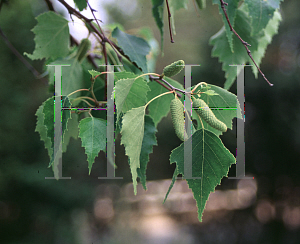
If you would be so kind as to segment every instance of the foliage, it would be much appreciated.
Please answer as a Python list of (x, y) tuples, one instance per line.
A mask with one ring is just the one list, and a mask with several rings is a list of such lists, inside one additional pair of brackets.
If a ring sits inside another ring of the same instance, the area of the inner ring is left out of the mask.
[[(148, 73), (148, 69), (156, 60), (156, 51), (149, 41), (154, 39), (150, 32), (143, 36), (143, 31), (129, 34), (117, 27), (108, 31), (103, 31), (98, 21), (93, 22), (82, 15), (81, 11), (87, 7), (94, 14), (94, 10), (85, 0), (74, 0), (78, 10), (71, 8), (65, 1), (60, 0), (69, 13), (81, 19), (87, 27), (90, 35), (96, 36), (100, 43), (95, 47), (89, 43), (71, 47), (68, 21), (57, 13), (50, 11), (37, 16), (38, 23), (33, 29), (36, 47), (33, 54), (25, 54), (32, 59), (45, 59), (47, 65), (70, 64), (71, 67), (63, 67), (62, 93), (45, 101), (36, 112), (37, 120), (36, 130), (44, 142), (50, 158), (49, 166), (53, 166), (54, 158), (54, 102), (62, 101), (62, 147), (65, 152), (70, 138), (79, 135), (87, 157), (89, 174), (95, 159), (101, 150), (106, 152), (106, 138), (107, 118), (105, 114), (94, 110), (107, 110), (111, 100), (115, 100), (116, 116), (116, 134), (121, 134), (121, 143), (124, 147), (129, 162), (135, 194), (137, 193), (137, 177), (146, 190), (146, 171), (150, 154), (157, 143), (156, 139), (157, 125), (170, 111), (170, 104), (174, 97), (181, 97), (181, 101), (192, 102), (191, 98), (201, 98), (212, 110), (211, 115), (231, 130), (233, 117), (241, 118), (241, 111), (236, 95), (227, 91), (232, 85), (238, 73), (235, 67), (230, 67), (231, 64), (243, 64), (254, 61), (259, 65), (267, 47), (276, 33), (281, 19), (278, 9), (281, 0), (269, 1), (260, 0), (250, 1), (228, 0), (228, 6), (222, 1), (213, 0), (213, 4), (218, 4), (225, 25), (209, 41), (213, 47), (212, 56), (217, 57), (223, 63), (222, 67), (225, 72), (225, 89), (211, 84), (196, 84), (189, 93), (177, 80), (166, 77), (162, 74)], [(185, 121), (197, 120), (197, 126), (193, 126), (190, 132), (192, 136), (175, 148), (170, 155), (170, 163), (176, 163), (171, 185), (167, 193), (167, 197), (178, 174), (185, 176), (185, 163), (186, 157), (191, 159), (193, 176), (198, 179), (186, 178), (189, 186), (192, 190), (197, 203), (199, 221), (201, 221), (206, 202), (210, 194), (227, 174), (231, 165), (235, 163), (235, 158), (223, 144), (220, 138), (223, 132), (212, 127), (201, 118), (193, 109), (191, 115), (185, 110)], [(174, 13), (178, 10), (187, 8), (187, 1), (172, 0), (166, 1), (152, 0), (152, 13), (161, 34), (161, 49), (164, 38), (164, 9), (167, 5), (170, 36), (172, 42), (172, 32), (175, 33)], [(114, 92), (105, 94), (111, 76), (114, 80)], [(54, 68), (48, 65), (50, 85), (54, 85)], [(202, 12), (205, 7), (205, 1), (196, 1)], [(186, 154), (184, 152), (185, 145), (191, 145), (191, 151)], [(98, 67), (98, 65), (117, 65), (111, 70), (107, 67)], [(248, 51), (246, 42), (250, 43), (252, 55)], [(101, 59), (95, 59), (95, 54), (101, 53)], [(255, 75), (262, 71), (252, 68)], [(54, 177), (59, 178), (58, 172), (54, 169)], [(176, 68), (176, 72), (168, 72), (172, 75), (182, 70)], [(181, 123), (175, 126), (185, 126)]]

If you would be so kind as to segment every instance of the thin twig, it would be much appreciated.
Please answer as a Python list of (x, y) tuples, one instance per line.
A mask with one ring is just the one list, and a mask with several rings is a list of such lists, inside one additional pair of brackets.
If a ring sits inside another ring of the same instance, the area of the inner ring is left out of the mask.
[(46, 84), (48, 84), (48, 81), (31, 65), (18, 51), (11, 43), (2, 30), (0, 26), (0, 35), (1, 35), (3, 39), (6, 44), (14, 54), (32, 73), (35, 77), (36, 79), (40, 79)]
[(92, 28), (95, 33), (99, 36), (102, 41), (106, 38), (99, 32), (99, 30), (91, 23), (93, 20), (94, 19), (89, 19), (83, 15), (75, 9), (73, 8), (67, 3), (63, 0), (57, 0), (66, 7), (69, 13), (74, 15), (80, 19), (81, 19)]
[(223, 1), (225, 0), (220, 0), (221, 7), (223, 11), (229, 26), (231, 31), (235, 34), (242, 43), (244, 46), (246, 50), (248, 55), (251, 59), (260, 73), (270, 86), (273, 86), (273, 84), (269, 82), (269, 81), (265, 76), (264, 74), (260, 69), (254, 60), (251, 54), (251, 52), (248, 47), (248, 46), (252, 46), (251, 45), (244, 41), (238, 34), (234, 29), (231, 24), (229, 19), (227, 13), (225, 6), (226, 6), (229, 4)]
[[(184, 94), (185, 94), (185, 91), (182, 90), (173, 86), (168, 82), (164, 79), (163, 79), (160, 77), (155, 77), (151, 75), (149, 75), (150, 80), (156, 81), (158, 83), (170, 91), (171, 91), (175, 90), (180, 92)], [(182, 95), (178, 93), (176, 93), (178, 97), (182, 98)], [(163, 84), (164, 83), (166, 84)]]
[(105, 63), (106, 67), (105, 65), (106, 70), (105, 77), (105, 89), (104, 100), (107, 100), (107, 89), (108, 73), (108, 62), (107, 53), (106, 46), (106, 42), (103, 41), (102, 44), (103, 54), (105, 59)]
[(94, 88), (95, 79), (91, 78), (91, 86), (89, 90), (92, 96), (95, 101), (95, 106), (98, 107), (99, 107), (99, 103), (94, 93), (93, 87)]
[[(109, 39), (105, 36), (104, 32), (101, 27), (98, 20), (95, 15), (94, 12), (96, 12), (96, 10), (92, 8), (88, 1), (89, 0), (86, 0), (87, 4), (88, 5), (93, 16), (101, 32), (102, 32), (103, 38), (101, 43), (103, 51), (103, 56), (104, 54), (106, 72), (107, 72), (108, 72), (108, 62), (106, 46), (106, 42), (109, 42)], [(105, 89), (104, 100), (107, 100), (107, 82), (108, 74), (106, 73), (105, 75)], [(112, 48), (116, 51), (112, 45)]]
[[(73, 14), (79, 18), (85, 21), (94, 31), (100, 38), (103, 42), (108, 42), (111, 46), (117, 55), (121, 63), (122, 61), (122, 57), (123, 56), (130, 60), (130, 58), (125, 54), (121, 48), (112, 41), (107, 38), (102, 30), (100, 24), (99, 27), (100, 31), (91, 23), (92, 20), (87, 18), (75, 9), (73, 8), (69, 5), (63, 0), (59, 0), (59, 2), (63, 4), (71, 14)], [(179, 91), (185, 95), (185, 91), (179, 89), (174, 87), (166, 81), (164, 79), (158, 80), (161, 78), (152, 77), (153, 79), (151, 80), (154, 80), (164, 87), (169, 90), (175, 90)], [(92, 12), (95, 19), (96, 21), (96, 18), (94, 14), (95, 10), (91, 8), (87, 0), (86, 0)], [(133, 65), (139, 69), (138, 65), (134, 62), (132, 62)], [(180, 97), (183, 96), (180, 94), (176, 94)], [(162, 82), (163, 82), (169, 86), (165, 86)], [(102, 33), (100, 33), (101, 30)], [(123, 55), (121, 56), (119, 54)]]
[(87, 3), (91, 11), (95, 21), (96, 21), (97, 24), (100, 30), (101, 31), (103, 36), (102, 41), (104, 42), (108, 42), (111, 46), (117, 55), (120, 62), (122, 61), (122, 58), (118, 53), (111, 42), (105, 35), (105, 34), (100, 25), (98, 20), (95, 15), (94, 12), (96, 12), (96, 10), (92, 8), (88, 1), (89, 0), (86, 0)]
[[(94, 19), (89, 19), (83, 15), (75, 9), (73, 8), (69, 5), (63, 0), (57, 0), (66, 7), (70, 14), (73, 14), (80, 19), (84, 20), (85, 23), (89, 25), (94, 32), (99, 36), (101, 40), (107, 42), (111, 45), (113, 49), (116, 53), (121, 63), (122, 59), (122, 58), (114, 47), (114, 46), (110, 40), (104, 35), (104, 31), (102, 34), (92, 23), (92, 20)], [(95, 10), (91, 11), (94, 12), (94, 11)], [(95, 16), (94, 18), (96, 19)], [(101, 26), (100, 29), (101, 31)]]
[(166, 0), (166, 2), (168, 13), (168, 17), (169, 29), (170, 35), (171, 43), (174, 43), (172, 32), (171, 25), (171, 14), (169, 5), (168, 0)]
[[(94, 68), (98, 68), (98, 67), (91, 54), (90, 53), (87, 57), (90, 62), (94, 67)], [(51, 1), (49, 0), (45, 0), (45, 1), (47, 5), (49, 10), (55, 12), (56, 12)], [(74, 43), (77, 47), (79, 44), (79, 42), (70, 34), (71, 43)]]

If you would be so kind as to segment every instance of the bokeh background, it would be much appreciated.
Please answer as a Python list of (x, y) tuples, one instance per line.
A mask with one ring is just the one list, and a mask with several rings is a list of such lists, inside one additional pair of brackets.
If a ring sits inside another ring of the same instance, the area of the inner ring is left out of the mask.
[[(47, 168), (49, 158), (43, 144), (35, 130), (36, 120), (35, 113), (40, 104), (50, 96), (46, 82), (36, 79), (0, 38), (0, 198), (0, 243), (44, 244), (61, 243), (107, 244), (132, 243), (160, 244), (195, 243), (300, 243), (300, 187), (299, 180), (300, 166), (300, 30), (300, 0), (287, 0), (281, 4), (283, 21), (272, 43), (268, 48), (261, 68), (275, 87), (269, 87), (260, 75), (256, 80), (248, 66), (245, 70), (246, 121), (245, 126), (246, 159), (246, 175), (255, 178), (251, 180), (222, 179), (222, 185), (210, 196), (201, 224), (197, 218), (197, 209), (191, 193), (184, 181), (177, 181), (166, 203), (162, 203), (175, 167), (169, 163), (170, 152), (181, 143), (174, 134), (169, 115), (158, 125), (157, 144), (151, 157), (147, 172), (148, 188), (146, 192), (139, 186), (137, 196), (133, 195), (130, 172), (123, 146), (118, 145), (120, 137), (116, 142), (116, 176), (121, 176), (124, 180), (98, 180), (97, 177), (106, 175), (106, 159), (104, 154), (99, 155), (89, 177), (86, 158), (80, 141), (71, 139), (68, 151), (63, 157), (63, 176), (71, 176), (73, 180), (45, 180), (45, 177), (53, 176), (51, 169)], [(219, 30), (223, 24), (216, 5), (212, 6), (209, 0), (207, 10), (197, 13), (191, 0), (188, 10), (179, 10), (175, 17), (176, 29), (175, 44), (170, 44), (167, 26), (165, 26), (164, 56), (159, 55), (156, 69), (159, 74), (165, 65), (182, 58), (187, 64), (201, 64), (200, 68), (193, 68), (193, 84), (203, 81), (216, 85), (223, 86), (225, 79), (218, 60), (210, 56), (212, 47), (208, 45), (209, 38)], [(0, 12), (0, 27), (18, 51), (31, 53), (34, 48), (34, 34), (30, 31), (36, 24), (35, 16), (47, 11), (47, 5), (42, 0), (8, 0)], [(119, 0), (101, 1), (90, 1), (99, 12), (99, 18), (105, 23), (121, 22), (127, 31), (148, 25), (158, 41), (160, 36), (151, 13), (151, 1), (141, 0)], [(235, 156), (236, 136), (234, 128), (221, 136), (225, 145)], [(77, 38), (84, 37), (81, 23), (77, 19), (70, 27)], [(26, 59), (39, 71), (43, 73), (43, 62)], [(54, 6), (63, 13), (59, 3), (53, 0)], [(231, 167), (230, 175), (235, 176), (235, 168)], [(176, 77), (183, 84), (183, 74)], [(235, 93), (235, 84), (230, 90)]]

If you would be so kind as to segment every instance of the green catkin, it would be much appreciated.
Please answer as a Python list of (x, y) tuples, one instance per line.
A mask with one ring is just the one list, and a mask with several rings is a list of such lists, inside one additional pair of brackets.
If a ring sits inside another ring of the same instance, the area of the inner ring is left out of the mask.
[(171, 77), (176, 75), (176, 74), (180, 73), (182, 69), (183, 69), (185, 64), (183, 60), (179, 60), (167, 66), (163, 69), (163, 75), (168, 76), (166, 77)]
[(220, 131), (225, 132), (227, 131), (227, 127), (223, 122), (216, 118), (214, 114), (205, 102), (201, 99), (195, 99), (194, 97), (193, 102), (193, 107), (199, 109), (195, 110), (200, 117), (212, 127)]
[(183, 141), (188, 138), (185, 137), (186, 133), (185, 130), (183, 105), (179, 99), (174, 98), (171, 102), (170, 106), (171, 116), (175, 132), (179, 139)]
[(78, 47), (77, 58), (80, 63), (85, 56), (91, 47), (91, 43), (89, 39), (87, 38), (83, 38), (79, 46)]

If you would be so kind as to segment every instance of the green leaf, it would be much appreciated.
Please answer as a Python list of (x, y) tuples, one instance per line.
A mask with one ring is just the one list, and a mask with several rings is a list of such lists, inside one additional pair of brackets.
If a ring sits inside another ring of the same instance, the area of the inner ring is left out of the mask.
[[(58, 60), (57, 60), (51, 63), (50, 65), (70, 64), (70, 66), (62, 66), (62, 95), (68, 96), (71, 92), (84, 88), (83, 71), (81, 64), (78, 62), (76, 58), (75, 58), (67, 60), (68, 59)], [(47, 69), (49, 73), (49, 84), (54, 84), (54, 78), (55, 68), (52, 66), (47, 66)], [(80, 92), (78, 92), (73, 95), (72, 94), (72, 98), (75, 98), (80, 96)]]
[(159, 44), (154, 36), (154, 35), (151, 29), (147, 27), (142, 27), (137, 33), (147, 41), (151, 48), (151, 50), (150, 52), (147, 56), (147, 60), (148, 72), (150, 72), (154, 73), (156, 68), (156, 64), (157, 58), (159, 54), (160, 50), (159, 48)]
[[(233, 45), (233, 32), (231, 31), (226, 18), (225, 16), (219, 0), (213, 0), (214, 5), (215, 4), (218, 4), (219, 8), (219, 11), (222, 16), (225, 28), (226, 34), (229, 44), (231, 52), (234, 52)], [(238, 4), (240, 0), (226, 0), (226, 3), (228, 3), (228, 5), (224, 7), (226, 7), (226, 11), (231, 24), (234, 29), (235, 25), (236, 11), (238, 8)]]
[(91, 48), (91, 41), (87, 38), (83, 38), (85, 39), (82, 39), (77, 49), (76, 59), (77, 59), (80, 64), (87, 55)]
[(87, 3), (86, 0), (74, 0), (75, 3), (78, 9), (81, 11), (87, 7)]
[[(232, 53), (229, 46), (224, 27), (220, 31), (210, 38), (210, 45), (213, 45), (212, 54), (213, 57), (218, 57), (220, 62), (222, 62), (222, 68), (225, 74), (226, 81), (224, 85), (225, 89), (229, 89), (234, 82), (237, 76), (243, 67), (238, 69), (238, 72), (236, 66), (228, 66), (235, 64), (244, 64), (251, 61), (244, 46), (236, 36), (233, 36), (233, 48), (234, 52)], [(244, 10), (238, 9), (236, 12), (236, 25), (235, 30), (241, 37), (245, 41), (251, 44), (250, 51), (254, 52), (258, 47), (258, 36), (254, 37), (250, 35), (251, 31), (250, 20), (248, 15)]]
[[(49, 140), (47, 139), (47, 144), (46, 149), (49, 145), (49, 142), (50, 139), (51, 145), (51, 149), (48, 149), (48, 153), (52, 151), (52, 155), (50, 156), (50, 160), (49, 167), (52, 165), (57, 155), (54, 155), (54, 125), (55, 127), (54, 118), (54, 113), (55, 109), (54, 104), (54, 97), (52, 97), (48, 99), (43, 103), (43, 109), (44, 119), (43, 123), (46, 128), (46, 135), (49, 139)], [(61, 138), (63, 142), (65, 134), (67, 127), (68, 121), (71, 116), (71, 110), (68, 108), (71, 108), (71, 104), (68, 98), (69, 97), (63, 96), (61, 99), (61, 107), (67, 109), (62, 109), (62, 136)], [(58, 98), (56, 98), (56, 102), (60, 102)]]
[(39, 15), (37, 18), (38, 23), (32, 30), (35, 35), (34, 39), (36, 44), (33, 54), (23, 53), (33, 60), (37, 59), (50, 58), (55, 59), (59, 57), (63, 57), (67, 55), (69, 51), (70, 41), (68, 21), (61, 16), (51, 11)]
[[(172, 94), (169, 94), (162, 96), (152, 101), (148, 106), (149, 115), (151, 116), (156, 126), (158, 125), (162, 118), (168, 115), (170, 109), (170, 105), (171, 101), (174, 97), (174, 95)], [(149, 101), (153, 98), (163, 93), (168, 91), (168, 90), (159, 84), (153, 81), (149, 83), (150, 91), (147, 95)]]
[(135, 78), (137, 77), (137, 75), (131, 72), (123, 71), (121, 72), (114, 72), (114, 74), (115, 82), (122, 79)]
[(122, 32), (117, 26), (112, 33), (112, 36), (117, 39), (118, 43), (118, 44), (125, 54), (126, 55), (128, 56), (131, 61), (135, 63), (141, 68), (144, 73), (148, 73), (146, 56), (149, 52), (150, 50), (150, 46), (144, 39)]
[(62, 151), (65, 152), (67, 151), (67, 147), (71, 138), (77, 139), (78, 137), (78, 114), (74, 113), (72, 115), (71, 113), (71, 118), (68, 120), (67, 129), (65, 132), (64, 139), (63, 137)]
[(220, 95), (218, 94), (213, 90), (208, 90), (206, 91), (202, 92), (206, 94), (210, 96)]
[[(229, 168), (236, 162), (235, 158), (228, 149), (226, 149), (221, 140), (212, 132), (205, 130), (197, 130), (187, 142), (192, 143), (192, 152), (190, 156), (192, 159), (192, 177), (201, 177), (201, 179), (186, 179), (189, 187), (192, 191), (198, 207), (198, 218), (201, 223), (202, 220), (202, 215), (210, 193), (215, 191), (216, 186), (220, 184), (223, 177), (228, 175)], [(176, 162), (176, 167), (169, 190), (166, 196), (166, 199), (175, 181), (175, 177), (180, 173), (184, 178), (184, 142), (180, 146), (173, 150), (170, 156), (170, 163)]]
[(156, 23), (159, 29), (161, 36), (161, 50), (163, 53), (163, 49), (164, 31), (164, 20), (163, 16), (164, 12), (164, 7), (165, 1), (163, 0), (152, 0), (152, 13)]
[(89, 174), (90, 174), (95, 158), (99, 154), (100, 150), (105, 150), (106, 148), (106, 120), (101, 119), (92, 117), (82, 119), (79, 124), (79, 138), (80, 136), (82, 142), (82, 146), (85, 148), (85, 152), (87, 155)]
[(38, 109), (36, 112), (37, 120), (36, 127), (35, 131), (39, 133), (40, 135), (41, 140), (44, 141), (45, 147), (47, 149), (49, 157), (51, 158), (53, 153), (53, 148), (51, 139), (47, 136), (47, 127), (45, 126), (44, 119), (44, 112), (43, 114), (44, 102)]
[[(145, 80), (142, 78), (134, 79), (136, 78), (128, 78), (126, 79), (121, 79), (116, 82), (115, 89), (115, 100), (117, 111), (117, 120), (119, 120), (119, 117), (121, 112), (125, 113), (133, 108), (139, 107), (146, 104), (147, 98), (147, 92), (150, 90)], [(130, 74), (132, 74), (127, 72), (126, 72), (122, 74), (124, 75), (125, 73)], [(120, 76), (120, 73), (115, 76)]]
[(140, 168), (137, 168), (137, 172), (138, 176), (140, 179), (144, 189), (146, 190), (146, 173), (147, 165), (149, 161), (149, 154), (153, 152), (153, 146), (158, 144), (157, 143), (155, 135), (157, 131), (154, 123), (151, 117), (147, 115), (145, 116), (144, 127), (144, 133), (141, 151), (140, 156)]
[[(240, 107), (240, 103), (237, 107), (237, 96), (234, 94), (220, 87), (209, 84), (210, 88), (209, 89), (214, 91), (214, 92), (218, 93), (218, 96), (212, 96), (202, 93), (200, 98), (205, 101), (217, 118), (223, 122), (230, 129), (232, 129), (232, 122), (233, 118), (237, 117), (238, 118), (242, 118), (241, 110)], [(205, 129), (212, 132), (218, 136), (222, 134), (222, 132), (210, 126), (203, 120), (202, 121)], [(199, 117), (193, 109), (193, 119), (197, 120), (198, 129), (202, 129), (202, 125), (200, 121)], [(198, 87), (195, 92), (200, 90), (205, 92), (205, 88), (201, 89)]]
[(123, 25), (119, 23), (115, 22), (115, 23), (106, 24), (104, 25), (104, 29), (107, 29), (105, 30), (112, 32), (117, 26), (121, 31), (125, 31), (125, 29)]
[[(264, 57), (265, 53), (267, 47), (272, 41), (273, 36), (278, 33), (278, 29), (280, 24), (280, 22), (282, 19), (280, 14), (279, 11), (275, 11), (273, 17), (269, 22), (264, 30), (263, 29), (264, 35), (259, 39), (258, 44), (258, 48), (254, 53), (253, 51), (252, 55), (258, 66), (260, 66), (262, 58)], [(258, 70), (254, 64), (252, 67), (252, 70), (256, 78), (257, 78), (258, 74)]]
[(96, 78), (94, 77), (101, 74), (102, 73), (94, 70), (88, 70), (88, 71), (92, 77), (92, 78)]
[[(149, 114), (153, 119), (156, 127), (163, 117), (167, 116), (170, 110), (170, 105), (171, 101), (174, 97), (174, 94), (169, 94), (160, 97), (152, 101), (148, 106)], [(147, 95), (147, 98), (149, 102), (152, 98), (153, 98), (165, 92), (168, 92), (168, 90), (156, 82), (154, 81), (153, 81), (148, 83), (150, 90)], [(183, 90), (183, 86), (178, 82), (168, 77), (164, 77), (165, 80), (175, 87)]]
[(272, 19), (275, 11), (277, 9), (279, 9), (280, 3), (283, 0), (267, 0), (269, 1), (263, 0), (245, 0), (245, 4), (247, 4), (249, 10), (249, 14), (251, 18), (252, 32), (251, 34), (254, 35), (265, 29), (270, 19)]
[(126, 154), (129, 158), (130, 162), (130, 167), (132, 176), (134, 191), (135, 195), (137, 192), (137, 169), (140, 168), (140, 157), (142, 146), (143, 139), (144, 135), (144, 126), (145, 106), (140, 106), (142, 107), (134, 108), (127, 112), (123, 117), (121, 134), (122, 134), (121, 142), (125, 147)]

